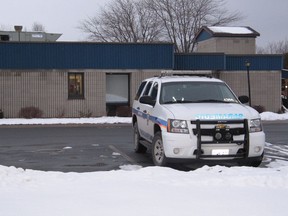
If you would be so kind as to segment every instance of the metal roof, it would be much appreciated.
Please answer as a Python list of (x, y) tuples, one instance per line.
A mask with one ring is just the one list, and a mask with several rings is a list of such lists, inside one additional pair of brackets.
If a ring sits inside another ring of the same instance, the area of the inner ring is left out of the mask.
[(260, 36), (260, 33), (248, 26), (233, 27), (221, 26), (213, 26), (211, 27), (203, 26), (198, 32), (195, 37), (195, 40), (198, 42), (209, 39), (209, 38), (214, 37), (250, 37), (255, 38), (258, 36)]

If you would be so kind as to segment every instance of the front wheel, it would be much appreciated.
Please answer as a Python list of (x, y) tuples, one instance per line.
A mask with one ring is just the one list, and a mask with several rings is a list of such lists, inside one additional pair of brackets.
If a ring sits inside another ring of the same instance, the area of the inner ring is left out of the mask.
[(260, 166), (260, 164), (261, 164), (264, 157), (264, 151), (261, 156), (259, 156), (261, 157), (253, 161), (248, 164), (249, 166), (256, 167)]
[(152, 143), (152, 156), (154, 164), (154, 165), (159, 166), (166, 166), (167, 164), (167, 159), (165, 155), (163, 144), (161, 132), (157, 132), (154, 137)]
[(254, 160), (247, 162), (243, 162), (239, 164), (242, 166), (247, 166), (256, 167), (260, 166), (264, 157), (264, 151), (261, 156), (258, 158)]

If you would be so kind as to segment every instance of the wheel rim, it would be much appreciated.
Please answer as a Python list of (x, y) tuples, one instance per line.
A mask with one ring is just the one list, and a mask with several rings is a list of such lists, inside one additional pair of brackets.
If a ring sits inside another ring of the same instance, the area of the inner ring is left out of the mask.
[(162, 140), (158, 139), (155, 143), (154, 150), (154, 157), (157, 163), (160, 164), (161, 164), (164, 158), (164, 152), (163, 147)]

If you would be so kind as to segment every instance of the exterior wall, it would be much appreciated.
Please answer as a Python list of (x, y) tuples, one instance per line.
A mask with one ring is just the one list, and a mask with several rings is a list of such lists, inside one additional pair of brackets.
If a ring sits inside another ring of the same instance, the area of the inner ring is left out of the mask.
[[(92, 116), (106, 116), (106, 73), (121, 73), (130, 75), (130, 106), (132, 105), (135, 94), (142, 80), (160, 74), (161, 70), (36, 70), (24, 70), (13, 70), (0, 70), (0, 109), (3, 110), (5, 118), (15, 118), (19, 116), (19, 112), (21, 108), (32, 106), (40, 108), (44, 113), (43, 117), (80, 117), (80, 112), (87, 114), (92, 112)], [(279, 112), (281, 105), (281, 71), (250, 71), (251, 91), (252, 105), (263, 105), (267, 111)], [(248, 95), (247, 78), (247, 71), (221, 71), (218, 77), (226, 82), (238, 96), (243, 95)], [(85, 99), (68, 99), (68, 72), (84, 72), (84, 91)]]
[[(106, 73), (121, 73), (130, 74), (130, 104), (132, 104), (134, 97), (139, 85), (143, 79), (159, 74), (161, 70), (0, 70), (0, 108), (4, 113), (4, 118), (15, 118), (19, 117), (19, 112), (21, 108), (33, 106), (37, 107), (43, 111), (43, 117), (47, 118), (56, 117), (80, 117), (80, 112), (87, 114), (92, 112), (92, 116), (106, 116)], [(85, 99), (68, 99), (68, 72), (75, 72), (84, 73), (84, 91)]]
[(0, 69), (17, 70), (33, 69), (37, 70), (40, 69), (47, 70), (60, 69), (64, 70), (71, 69), (92, 69), (103, 70), (112, 69), (116, 70), (141, 69), (145, 70), (148, 69), (173, 69), (174, 53), (174, 46), (170, 43), (161, 43), (157, 44), (151, 43), (103, 43), (81, 42), (48, 42), (44, 43), (26, 42), (8, 42), (6, 43), (0, 43)]
[(243, 38), (233, 37), (229, 38), (225, 37), (214, 37), (216, 38), (207, 39), (209, 40), (199, 42), (197, 48), (197, 52), (223, 52), (226, 54), (245, 54), (247, 55), (256, 53), (256, 45), (255, 38)]
[(57, 40), (62, 34), (49, 33), (43, 32), (29, 32), (21, 31), (20, 33), (13, 31), (0, 31), (0, 41), (19, 41), (24, 42), (22, 41), (29, 42), (27, 41), (37, 42), (53, 42)]
[[(252, 106), (257, 106), (259, 105), (264, 106), (266, 111), (278, 112), (280, 110), (281, 106), (281, 71), (250, 71), (251, 98)], [(224, 71), (220, 73), (220, 79), (224, 80), (233, 90), (237, 96), (246, 95), (248, 96), (248, 91), (247, 72), (243, 71)]]
[(193, 53), (189, 54), (175, 54), (174, 61), (174, 70), (224, 70), (226, 66), (226, 55), (223, 53)]
[(211, 39), (204, 40), (200, 42), (198, 42), (197, 47), (196, 53), (197, 52), (203, 52), (207, 53), (212, 52), (217, 52), (217, 49), (216, 42), (215, 38), (209, 38)]

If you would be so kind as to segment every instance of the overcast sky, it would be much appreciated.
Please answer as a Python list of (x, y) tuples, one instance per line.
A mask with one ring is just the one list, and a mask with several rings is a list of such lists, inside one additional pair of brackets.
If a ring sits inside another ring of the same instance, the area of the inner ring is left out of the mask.
[[(60, 33), (64, 34), (58, 39), (61, 41), (74, 41), (85, 40), (86, 35), (82, 33), (77, 27), (80, 21), (90, 16), (96, 15), (102, 5), (103, 6), (109, 1), (105, 0), (36, 0), (0, 0), (0, 12), (1, 16), (0, 23), (0, 29), (13, 30), (13, 25), (22, 25), (25, 30), (31, 30), (32, 25), (34, 22), (38, 22), (45, 26), (46, 31), (50, 33)], [(269, 42), (273, 42), (281, 40), (288, 39), (288, 22), (285, 17), (287, 16), (288, 0), (227, 0), (227, 8), (232, 11), (239, 11), (246, 17), (240, 22), (236, 24), (239, 26), (249, 26), (253, 28), (262, 35), (257, 40), (257, 46), (265, 46)]]

